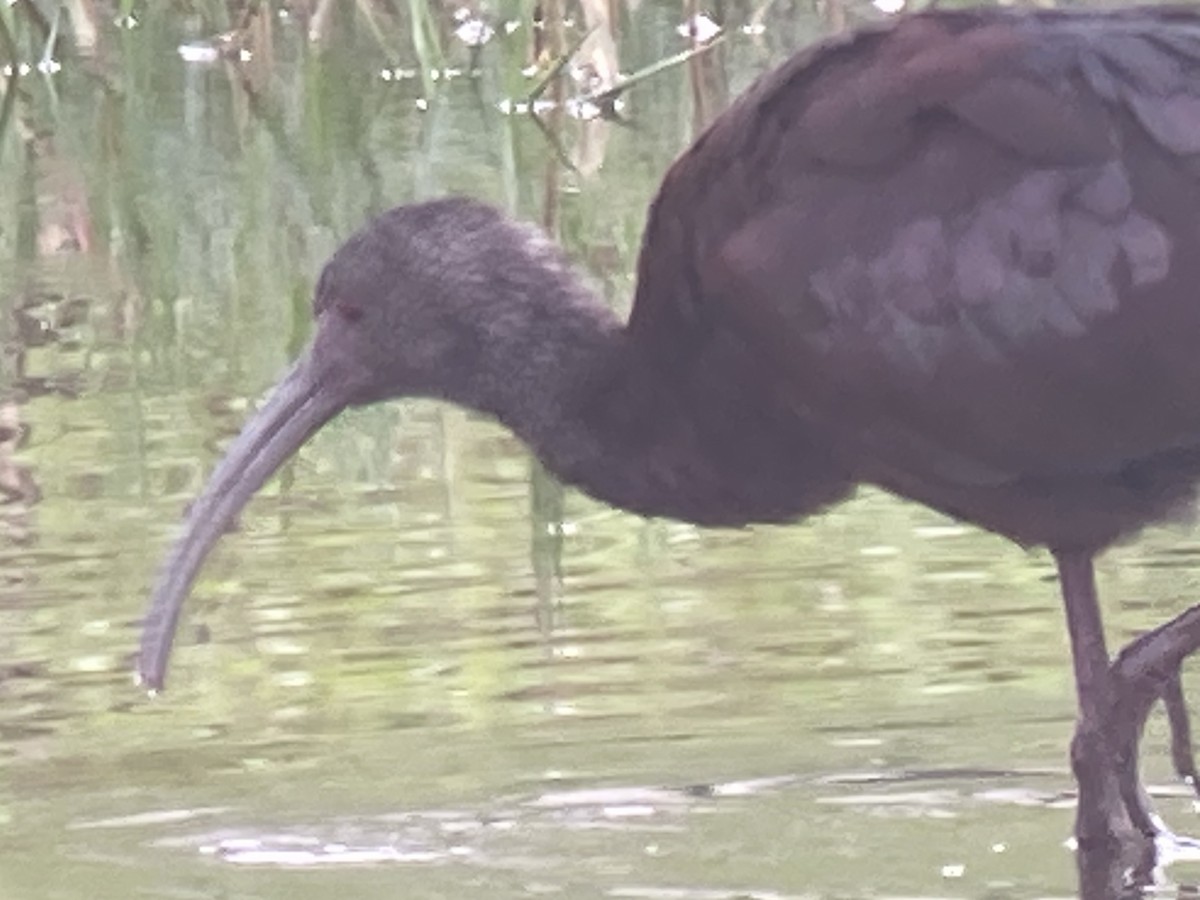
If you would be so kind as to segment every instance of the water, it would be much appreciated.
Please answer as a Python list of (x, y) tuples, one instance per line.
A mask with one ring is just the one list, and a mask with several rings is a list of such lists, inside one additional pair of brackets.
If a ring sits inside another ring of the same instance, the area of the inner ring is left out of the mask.
[[(542, 218), (546, 170), (560, 155), (534, 124), (496, 108), (531, 89), (519, 73), (529, 40), (520, 30), (484, 49), (478, 79), (384, 81), (384, 66), (418, 66), (403, 27), (387, 27), (389, 57), (360, 18), (340, 23), (319, 55), (293, 20), (277, 20), (245, 70), (183, 61), (175, 48), (206, 34), (204, 21), (162, 14), (125, 33), (104, 23), (92, 55), (68, 60), (53, 82), (31, 78), (2, 139), (0, 240), (4, 394), (0, 433), (0, 883), (5, 897), (587, 897), (661, 899), (1071, 896), (1076, 881), (1068, 837), (1073, 785), (1065, 760), (1074, 704), (1063, 624), (1049, 560), (873, 491), (800, 527), (717, 532), (629, 517), (545, 483), (519, 444), (490, 421), (421, 401), (348, 414), (328, 428), (258, 499), (212, 557), (189, 603), (167, 694), (151, 702), (131, 685), (131, 660), (149, 582), (185, 505), (260, 395), (307, 337), (310, 286), (329, 250), (373, 211), (454, 190), (483, 196), (535, 221)], [(555, 209), (567, 248), (614, 305), (627, 304), (642, 218), (657, 179), (693, 132), (692, 91), (683, 68), (646, 80), (627, 99), (631, 128), (567, 121), (561, 139), (576, 163)], [(1195, 599), (1198, 544), (1187, 528), (1160, 529), (1109, 556), (1100, 571), (1113, 636), (1125, 639)], [(732, 91), (825, 26), (801, 10), (768, 13), (765, 36), (731, 38), (708, 82)], [(614, 43), (627, 70), (680, 50), (673, 6), (641, 7)], [(1182, 830), (1200, 831), (1187, 796), (1170, 779), (1161, 723), (1153, 722), (1145, 751), (1161, 811)], [(468, 50), (448, 40), (447, 65), (471, 67)]]

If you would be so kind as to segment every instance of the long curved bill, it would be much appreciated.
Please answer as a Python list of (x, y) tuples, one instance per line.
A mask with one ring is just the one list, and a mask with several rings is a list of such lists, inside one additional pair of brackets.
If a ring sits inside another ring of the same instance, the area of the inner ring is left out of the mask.
[(153, 692), (162, 689), (182, 605), (201, 566), (216, 541), (230, 526), (257, 490), (317, 431), (348, 404), (340, 391), (322, 380), (309, 350), (280, 381), (267, 403), (250, 419), (228, 450), (186, 516), (182, 535), (178, 538), (160, 570), (143, 627), (138, 666), (138, 681)]

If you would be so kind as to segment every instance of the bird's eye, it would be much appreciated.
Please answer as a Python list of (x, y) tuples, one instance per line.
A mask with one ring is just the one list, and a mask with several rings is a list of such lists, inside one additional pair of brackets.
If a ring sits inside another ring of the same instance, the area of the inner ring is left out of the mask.
[(355, 303), (339, 299), (333, 303), (333, 308), (341, 318), (351, 323), (358, 322), (363, 316), (363, 311), (362, 307)]

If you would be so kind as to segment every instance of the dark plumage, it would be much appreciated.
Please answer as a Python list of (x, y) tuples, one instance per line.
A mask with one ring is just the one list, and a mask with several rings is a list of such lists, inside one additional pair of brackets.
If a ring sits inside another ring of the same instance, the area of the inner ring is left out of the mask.
[(450, 199), (390, 211), (349, 239), (330, 260), (316, 290), (314, 343), (241, 435), (195, 505), (156, 589), (140, 660), (145, 683), (160, 686), (179, 609), (206, 552), (252, 493), (312, 433), (344, 407), (404, 396), (437, 396), (492, 414), (513, 429), (565, 481), (625, 509), (721, 526), (802, 519), (869, 482), (1057, 556), (1064, 591), (1081, 709), (1073, 756), (1082, 787), (1078, 831), (1083, 841), (1128, 840), (1156, 832), (1136, 771), (1137, 741), (1148, 707), (1164, 694), (1175, 717), (1177, 748), (1187, 748), (1177, 666), (1200, 642), (1188, 613), (1136, 643), (1110, 668), (1095, 595), (1091, 558), (1111, 543), (1194, 506), (1200, 460), (1200, 17), (1185, 9), (1142, 8), (1115, 12), (932, 12), (835, 38), (798, 55), (749, 89), (671, 168), (649, 215), (631, 321), (624, 326), (582, 287), (559, 253), (540, 233), (472, 200)]

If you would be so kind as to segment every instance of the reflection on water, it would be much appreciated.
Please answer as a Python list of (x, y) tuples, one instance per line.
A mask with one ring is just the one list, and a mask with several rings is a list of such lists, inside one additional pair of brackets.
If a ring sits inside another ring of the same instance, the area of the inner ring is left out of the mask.
[[(307, 334), (310, 280), (337, 239), (384, 205), (455, 190), (478, 194), (539, 220), (545, 165), (564, 154), (526, 119), (502, 113), (503, 102), (525, 97), (526, 38), (501, 27), (475, 63), (465, 47), (447, 43), (445, 66), (479, 68), (480, 76), (431, 84), (375, 77), (419, 62), (378, 46), (361, 20), (315, 25), (320, 54), (284, 19), (263, 36), (274, 56), (250, 69), (183, 62), (176, 18), (151, 16), (128, 35), (98, 25), (91, 58), (68, 64), (52, 84), (35, 82), (3, 138), (0, 288), (4, 386), (0, 417), (0, 878), (5, 897), (327, 896), (721, 898), (1070, 896), (1075, 880), (1068, 836), (1072, 785), (1065, 758), (1074, 713), (1066, 643), (1049, 561), (873, 491), (801, 527), (719, 531), (634, 519), (547, 485), (518, 444), (492, 423), (429, 403), (398, 404), (348, 415), (324, 432), (258, 500), (212, 558), (189, 604), (168, 694), (150, 703), (131, 686), (130, 661), (153, 568), (219, 450)], [(612, 303), (627, 303), (644, 207), (663, 169), (717, 102), (822, 26), (802, 11), (760, 12), (765, 31), (643, 82), (626, 99), (633, 128), (574, 122), (559, 135), (572, 162), (558, 212), (565, 243)], [(1193, 600), (1198, 542), (1177, 528), (1113, 553), (1102, 570), (1114, 630), (1124, 639)], [(675, 7), (641, 7), (615, 41), (599, 41), (595, 65), (642, 65), (684, 48)], [(1188, 793), (1171, 785), (1162, 724), (1153, 721), (1148, 764), (1164, 815), (1186, 831), (1195, 820)]]

